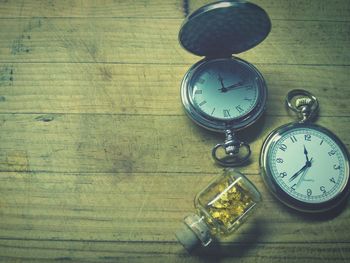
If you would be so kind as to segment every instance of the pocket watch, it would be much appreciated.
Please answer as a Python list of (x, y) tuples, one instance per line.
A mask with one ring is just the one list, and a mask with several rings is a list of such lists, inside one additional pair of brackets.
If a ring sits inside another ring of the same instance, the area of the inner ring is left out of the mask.
[(257, 45), (266, 38), (271, 28), (271, 22), (266, 12), (257, 5), (243, 1), (222, 1), (203, 6), (187, 17), (181, 27), (179, 34), (179, 41), (184, 48), (193, 54), (206, 57), (195, 64), (186, 72), (181, 84), (181, 99), (186, 112), (195, 123), (209, 130), (222, 133), (226, 136), (225, 142), (215, 146), (212, 151), (213, 158), (220, 164), (224, 166), (234, 166), (239, 165), (247, 161), (251, 153), (249, 145), (237, 138), (235, 132), (245, 128), (255, 122), (263, 113), (265, 108), (267, 95), (267, 88), (262, 75), (253, 65), (232, 55), (245, 51)]
[(338, 137), (328, 129), (312, 123), (311, 120), (315, 117), (319, 107), (318, 99), (310, 93), (304, 90), (292, 90), (287, 94), (286, 101), (288, 108), (297, 113), (300, 119), (299, 121), (284, 125), (271, 132), (268, 136), (263, 144), (260, 160), (260, 164), (262, 171), (263, 180), (271, 192), (281, 201), (288, 206), (297, 210), (307, 212), (321, 212), (329, 210), (335, 207), (345, 199), (349, 193), (349, 159), (347, 149)]

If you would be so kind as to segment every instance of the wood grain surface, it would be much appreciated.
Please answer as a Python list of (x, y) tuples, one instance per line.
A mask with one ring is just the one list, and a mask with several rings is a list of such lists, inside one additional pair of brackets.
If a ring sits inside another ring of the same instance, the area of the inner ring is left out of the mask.
[(325, 215), (309, 216), (295, 212), (281, 205), (268, 191), (262, 182), (258, 162), (262, 142), (269, 132), (281, 125), (296, 119), (284, 109), (283, 101), (287, 91), (296, 88), (303, 88), (315, 94), (320, 100), (321, 110), (317, 123), (326, 126), (336, 133), (350, 150), (350, 85), (350, 2), (346, 0), (258, 0), (254, 1), (267, 11), (272, 21), (272, 31), (266, 40), (256, 47), (237, 56), (254, 64), (263, 74), (269, 89), (268, 105), (265, 115), (254, 125), (239, 135), (251, 144), (253, 154), (250, 163), (241, 169), (261, 191), (264, 200), (261, 209), (231, 237), (221, 239), (211, 248), (189, 255), (176, 240), (174, 234), (186, 214), (193, 211), (193, 198), (213, 177), (222, 173), (222, 168), (214, 164), (210, 155), (211, 148), (223, 139), (222, 135), (209, 132), (194, 125), (185, 115), (180, 101), (179, 86), (183, 76), (191, 65), (200, 59), (182, 49), (177, 40), (177, 35), (185, 14), (209, 2), (204, 0), (76, 1), (39, 1), (0, 0), (0, 262), (170, 262), (181, 263), (204, 262), (299, 262), (350, 262), (350, 211), (348, 203)]

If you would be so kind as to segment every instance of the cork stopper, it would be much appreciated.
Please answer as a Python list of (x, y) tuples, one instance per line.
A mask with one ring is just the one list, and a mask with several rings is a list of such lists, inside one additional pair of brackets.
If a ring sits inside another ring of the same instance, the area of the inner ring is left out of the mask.
[(185, 217), (182, 225), (180, 229), (175, 234), (178, 240), (184, 247), (188, 252), (192, 251), (201, 244), (201, 245), (206, 246), (210, 244), (212, 240), (209, 229), (205, 222), (203, 221), (203, 217), (199, 217), (197, 214), (192, 214)]
[(182, 225), (181, 223), (181, 228), (177, 231), (175, 235), (178, 241), (183, 245), (186, 250), (190, 252), (194, 250), (200, 243), (200, 241), (194, 232), (184, 223)]

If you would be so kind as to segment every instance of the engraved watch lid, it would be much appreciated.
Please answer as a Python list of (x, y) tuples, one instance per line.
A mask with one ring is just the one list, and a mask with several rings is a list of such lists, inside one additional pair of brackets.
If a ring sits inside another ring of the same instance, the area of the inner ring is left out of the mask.
[(224, 55), (226, 56), (243, 52), (255, 46), (264, 40), (271, 30), (271, 22), (266, 12), (260, 7), (252, 3), (238, 0), (234, 1), (222, 1), (213, 3), (202, 7), (195, 11), (187, 17), (181, 27), (179, 34), (179, 41), (184, 48), (195, 55), (204, 56), (216, 57)]

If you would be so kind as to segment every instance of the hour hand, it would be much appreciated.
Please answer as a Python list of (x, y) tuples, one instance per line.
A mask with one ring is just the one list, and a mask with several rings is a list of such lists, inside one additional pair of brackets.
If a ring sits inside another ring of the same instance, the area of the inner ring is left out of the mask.
[(309, 162), (308, 153), (307, 149), (306, 148), (304, 144), (304, 153), (306, 158), (307, 164)]
[(221, 92), (226, 92), (227, 90), (224, 85), (223, 80), (223, 79), (219, 73), (218, 76), (218, 80), (220, 81), (221, 87), (221, 88), (217, 90), (221, 90)]

